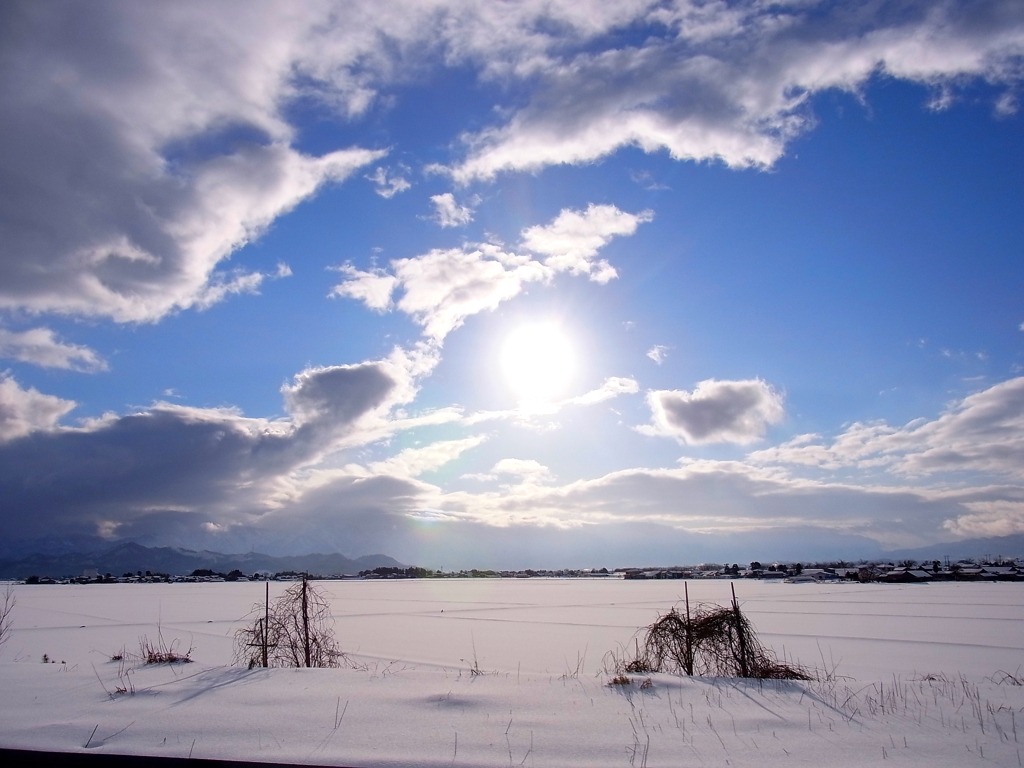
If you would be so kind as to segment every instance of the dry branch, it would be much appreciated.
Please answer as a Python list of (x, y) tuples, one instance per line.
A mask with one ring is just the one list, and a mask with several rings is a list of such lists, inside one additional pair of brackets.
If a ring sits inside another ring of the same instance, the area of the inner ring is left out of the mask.
[(2, 604), (0, 607), (0, 646), (9, 638), (12, 625), (11, 616), (16, 603), (16, 598), (12, 588), (9, 584), (3, 595)]
[(344, 662), (345, 656), (338, 646), (334, 636), (334, 621), (324, 592), (304, 577), (302, 581), (290, 587), (277, 599), (254, 605), (253, 614), (258, 618), (235, 633), (235, 662), (250, 667), (338, 667)]

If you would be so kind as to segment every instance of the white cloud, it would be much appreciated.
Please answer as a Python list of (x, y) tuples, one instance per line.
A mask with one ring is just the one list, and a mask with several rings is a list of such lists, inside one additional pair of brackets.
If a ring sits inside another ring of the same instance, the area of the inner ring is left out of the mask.
[(337, 268), (347, 279), (333, 288), (331, 292), (331, 296), (336, 296), (353, 298), (361, 301), (370, 309), (382, 312), (390, 310), (392, 306), (392, 294), (398, 283), (398, 278), (381, 270), (361, 271), (347, 264)]
[(376, 304), (366, 303), (373, 308), (383, 309), (390, 305), (383, 303), (383, 290), (387, 289), (388, 303), (393, 289), (400, 288), (405, 292), (396, 305), (424, 328), (425, 335), (439, 341), (464, 322), (465, 318), (484, 310), (493, 309), (501, 302), (519, 294), (524, 282), (546, 279), (548, 272), (539, 264), (530, 261), (507, 268), (515, 261), (513, 255), (506, 255), (493, 248), (482, 247), (475, 250), (453, 249), (432, 251), (421, 256), (391, 261), (393, 275), (349, 272), (354, 278), (335, 287), (335, 293), (363, 299), (379, 286), (381, 290), (370, 297)]
[(656, 345), (647, 351), (646, 356), (659, 365), (663, 363), (667, 356), (668, 347), (663, 345)]
[(56, 427), (60, 419), (76, 406), (75, 402), (40, 393), (34, 388), (22, 389), (14, 379), (8, 375), (0, 375), (0, 443), (16, 439), (38, 430), (49, 430)]
[[(230, 273), (216, 272), (215, 266), (237, 248), (259, 235), (274, 219), (314, 193), (324, 182), (342, 179), (380, 154), (363, 150), (343, 150), (313, 159), (282, 145), (271, 145), (212, 160), (191, 174), (187, 184), (166, 174), (148, 183), (162, 203), (139, 210), (139, 232), (129, 233), (91, 219), (74, 231), (65, 231), (70, 223), (47, 229), (50, 240), (45, 251), (16, 237), (5, 248), (21, 247), (18, 258), (4, 261), (7, 269), (0, 268), (0, 307), (28, 309), (35, 312), (108, 316), (118, 321), (153, 321), (176, 309), (210, 306), (231, 294), (255, 292), (265, 276), (240, 270)], [(103, 181), (90, 193), (98, 208), (105, 203)], [(120, 202), (120, 191), (111, 191), (112, 205)], [(118, 211), (110, 210), (109, 217), (123, 219)], [(58, 206), (60, 195), (55, 193), (49, 199)], [(149, 193), (139, 190), (136, 194), (144, 200)]]
[(621, 394), (634, 394), (640, 390), (638, 384), (634, 379), (625, 377), (609, 377), (599, 388), (562, 402), (566, 405), (593, 405), (614, 398)]
[(375, 187), (375, 192), (382, 197), (389, 199), (397, 194), (412, 188), (410, 182), (400, 175), (389, 175), (390, 171), (382, 167), (377, 167), (374, 173), (364, 177), (374, 183)]
[[(254, 290), (260, 278), (252, 274), (216, 275), (216, 265), (328, 181), (339, 181), (385, 153), (359, 149), (343, 149), (313, 158), (292, 147), (293, 133), (281, 110), (294, 95), (293, 78), (311, 74), (316, 48), (310, 38), (328, 8), (311, 8), (300, 14), (282, 4), (253, 2), (242, 15), (234, 7), (199, 4), (135, 7), (100, 2), (87, 9), (74, 6), (12, 6), (4, 24), (12, 34), (5, 43), (5, 59), (13, 63), (0, 79), (0, 146), (4, 147), (0, 166), (4, 187), (19, 190), (0, 199), (0, 219), (6, 222), (0, 250), (0, 308), (106, 317), (123, 322), (153, 321), (176, 309), (208, 305), (232, 293)], [(340, 77), (331, 84), (331, 92), (355, 109), (359, 94)], [(85, 28), (90, 34), (68, 36), (67, 30)]]
[[(948, 101), (961, 83), (980, 78), (1002, 89), (996, 109), (1012, 111), (1024, 38), (1024, 17), (1016, 0), (909, 4), (888, 15), (864, 4), (842, 12), (802, 4), (556, 1), (508, 4), (399, 1), (384, 7), (366, 0), (292, 4), (252, 0), (241, 14), (234, 4), (189, 3), (126, 5), (113, 2), (59, 5), (15, 3), (5, 18), (5, 61), (0, 84), (0, 177), (9, 193), (0, 200), (0, 308), (146, 321), (256, 287), (257, 277), (216, 276), (217, 264), (327, 182), (340, 181), (386, 154), (356, 147), (313, 157), (297, 150), (289, 108), (301, 97), (356, 120), (389, 88), (432, 65), (468, 68), (481, 79), (510, 83), (520, 107), (495, 110), (499, 123), (466, 138), (467, 155), (452, 171), (457, 180), (489, 178), (501, 170), (533, 170), (550, 164), (590, 162), (626, 146), (669, 151), (676, 159), (720, 159), (734, 167), (771, 165), (785, 150), (787, 142), (815, 122), (808, 106), (814, 94), (833, 87), (857, 92), (878, 73), (926, 84)], [(558, 255), (601, 281), (614, 273), (584, 252)], [(408, 181), (382, 167), (370, 175), (381, 194), (395, 194)], [(644, 28), (643, 42), (625, 45), (615, 31)], [(454, 206), (452, 224), (466, 217), (464, 206)]]
[(551, 53), (531, 71), (538, 83), (530, 101), (505, 122), (465, 138), (469, 156), (451, 171), (457, 182), (492, 178), (501, 171), (535, 171), (547, 165), (589, 163), (629, 145), (650, 152), (666, 149), (676, 159), (721, 160), (731, 167), (769, 167), (784, 153), (787, 142), (814, 124), (809, 104), (813, 94), (833, 87), (857, 93), (878, 73), (929, 85), (942, 95), (941, 104), (950, 102), (956, 85), (973, 77), (1011, 86), (1021, 80), (1017, 60), (1024, 45), (1024, 14), (1011, 1), (995, 0), (979, 3), (905, 4), (899, 13), (883, 14), (861, 3), (847, 13), (823, 11), (816, 4), (706, 3), (679, 2), (642, 10), (646, 21), (666, 25), (637, 45)]
[[(623, 377), (609, 377), (598, 388), (577, 396), (554, 402), (532, 402), (520, 403), (516, 408), (491, 411), (480, 411), (460, 416), (459, 420), (463, 425), (472, 426), (488, 421), (511, 420), (522, 426), (544, 430), (557, 428), (556, 424), (539, 421), (556, 414), (565, 406), (590, 406), (609, 400), (624, 394), (635, 394), (639, 389), (637, 382), (633, 378)], [(471, 475), (477, 479), (494, 479), (488, 475)]]
[[(879, 74), (923, 83), (936, 90), (935, 107), (949, 104), (961, 82), (981, 78), (998, 89), (997, 112), (1014, 110), (1024, 18), (1016, 0), (896, 4), (888, 14), (869, 4), (823, 8), (802, 3), (718, 3), (576, 0), (513, 3), (363, 2), (292, 4), (252, 0), (241, 14), (233, 4), (14, 4), (5, 17), (5, 67), (0, 75), (0, 308), (146, 321), (255, 290), (269, 274), (222, 268), (225, 258), (319, 188), (377, 163), (385, 152), (354, 148), (315, 157), (299, 151), (289, 109), (299, 97), (353, 119), (366, 112), (381, 92), (430, 65), (456, 66), (508, 86), (515, 107), (495, 110), (495, 125), (466, 138), (467, 156), (452, 171), (460, 182), (560, 163), (590, 162), (626, 145), (739, 167), (771, 165), (813, 120), (809, 105), (814, 95), (832, 87), (857, 92)], [(337, 449), (385, 438), (396, 430), (459, 420), (457, 408), (412, 415), (399, 412), (437, 360), (436, 349), (419, 348), (360, 365), (309, 369), (284, 388), (288, 418), (249, 419), (230, 409), (191, 409), (165, 404), (68, 428), (59, 423), (74, 404), (0, 378), (0, 436), (9, 441), (0, 464), (0, 522), (17, 525), (26, 507), (129, 527), (133, 515), (162, 506), (176, 514), (207, 507), (221, 531), (233, 515), (276, 498), (285, 516), (313, 502), (296, 475)], [(952, 500), (921, 491), (866, 489), (796, 482), (776, 468), (712, 464), (675, 470), (637, 469), (544, 491), (460, 499), (404, 477), (443, 458), (447, 448), (431, 446), (376, 464), (380, 477), (347, 476), (324, 488), (324, 507), (338, 515), (338, 498), (358, 500), (362, 523), (429, 508), (467, 517), (485, 508), (501, 523), (529, 518), (577, 525), (635, 513), (696, 530), (758, 525), (868, 520), (887, 537), (919, 535), (922, 521), (954, 520), (947, 532), (1000, 531), (1017, 519), (1012, 495)], [(435, 251), (364, 272), (348, 266), (336, 291), (383, 312), (397, 305), (436, 343), (461, 323), (563, 270), (607, 282), (616, 272), (595, 254), (612, 236), (632, 233), (650, 215), (594, 205), (524, 231), (522, 247), (473, 246)], [(754, 456), (826, 468), (873, 466), (911, 476), (965, 470), (1019, 477), (1022, 454), (1018, 380), (974, 394), (936, 418), (894, 428), (884, 423), (856, 424), (833, 441), (810, 435)], [(704, 382), (692, 392), (651, 392), (652, 431), (692, 442), (751, 442), (782, 416), (782, 399), (762, 382)], [(11, 355), (43, 364), (91, 369), (103, 364), (93, 351), (59, 340), (43, 328), (4, 338)], [(568, 403), (589, 404), (638, 389), (633, 379), (613, 379)], [(385, 197), (409, 182), (380, 166), (370, 177)], [(53, 483), (31, 484), (45, 466)]]
[(720, 381), (711, 379), (699, 383), (693, 391), (661, 390), (649, 392), (647, 399), (652, 411), (652, 425), (637, 428), (645, 434), (671, 436), (691, 444), (726, 442), (747, 444), (762, 438), (768, 425), (780, 422), (784, 416), (783, 397), (761, 379), (733, 381)]
[(984, 497), (984, 493), (945, 493), (921, 488), (866, 486), (794, 478), (782, 472), (740, 461), (684, 461), (676, 468), (631, 468), (560, 485), (524, 483), (484, 492), (451, 492), (430, 499), (431, 506), (461, 519), (490, 526), (580, 530), (648, 525), (659, 526), (664, 536), (676, 531), (709, 538), (751, 532), (769, 542), (772, 532), (781, 531), (797, 539), (799, 551), (810, 552), (822, 530), (851, 537), (865, 537), (887, 547), (918, 546), (952, 538), (946, 522), (968, 513), (971, 503)]
[(398, 309), (409, 315), (424, 328), (424, 334), (438, 342), (463, 323), (466, 318), (482, 311), (495, 309), (500, 303), (519, 294), (524, 283), (545, 280), (552, 274), (541, 264), (528, 260), (522, 261), (493, 247), (482, 245), (473, 250), (455, 249), (431, 251), (424, 255), (391, 262), (393, 273), (405, 294), (397, 303)]
[(635, 214), (623, 212), (613, 205), (600, 205), (590, 204), (584, 212), (565, 208), (549, 225), (531, 227), (522, 231), (522, 247), (534, 252), (546, 255), (545, 265), (557, 271), (589, 275), (591, 280), (604, 283), (617, 276), (616, 271), (605, 260), (593, 261), (599, 250), (615, 236), (626, 236), (634, 234), (639, 224), (653, 220), (653, 212), (648, 210)]
[(585, 212), (564, 209), (550, 225), (523, 230), (523, 247), (549, 256), (541, 263), (529, 255), (508, 252), (493, 244), (485, 243), (444, 250), (436, 249), (419, 256), (391, 261), (389, 272), (383, 270), (361, 271), (348, 264), (338, 268), (348, 278), (332, 289), (332, 295), (356, 298), (373, 310), (386, 311), (391, 309), (395, 290), (404, 292), (394, 305), (424, 328), (424, 335), (438, 342), (472, 315), (495, 308), (501, 303), (519, 294), (526, 283), (547, 281), (557, 273), (589, 274), (591, 279), (602, 283), (615, 276), (615, 270), (604, 260), (593, 261), (597, 251), (614, 236), (632, 234), (640, 222), (651, 220), (651, 213), (627, 214), (610, 205), (600, 206), (591, 205)]
[(958, 538), (973, 538), (1005, 536), (1024, 533), (1024, 500), (967, 501), (963, 505), (969, 511), (946, 521), (943, 527)]
[(475, 436), (469, 438), (436, 442), (421, 448), (409, 448), (388, 459), (370, 464), (369, 468), (374, 474), (413, 477), (438, 469), (456, 459), (464, 452), (478, 446), (486, 440), (486, 436)]
[(220, 272), (215, 272), (210, 275), (205, 285), (195, 292), (194, 305), (200, 310), (206, 309), (220, 302), (229, 295), (248, 294), (258, 294), (260, 286), (266, 276), (260, 273), (247, 273), (243, 271), (236, 271), (231, 274)]
[(828, 445), (817, 435), (803, 435), (780, 446), (751, 454), (751, 459), (762, 462), (787, 463), (833, 470), (845, 467), (882, 468), (902, 475), (920, 476), (943, 472), (980, 472), (1024, 478), (1024, 378), (1014, 378), (969, 396), (950, 406), (935, 420), (917, 419), (901, 427), (893, 427), (881, 421), (853, 424)]
[(492, 475), (510, 475), (519, 477), (524, 484), (538, 485), (552, 481), (554, 477), (549, 468), (532, 459), (525, 459), (508, 458), (498, 461), (491, 470)]
[(459, 205), (455, 200), (452, 193), (443, 193), (430, 198), (435, 207), (435, 213), (433, 218), (442, 228), (464, 226), (473, 220), (473, 211), (471, 207)]
[(107, 370), (107, 363), (93, 350), (84, 346), (64, 343), (58, 340), (55, 334), (51, 329), (40, 327), (21, 332), (13, 332), (0, 328), (0, 358), (10, 358), (44, 367), (57, 368), (87, 372)]
[[(632, 468), (558, 485), (549, 468), (534, 459), (509, 458), (498, 461), (482, 479), (519, 478), (485, 493), (449, 492), (412, 478), (445, 465), (482, 442), (482, 436), (442, 441), (403, 451), (368, 466), (330, 469), (341, 449), (383, 439), (399, 430), (459, 420), (456, 412), (404, 416), (395, 406), (415, 396), (415, 379), (437, 361), (426, 350), (397, 351), (386, 360), (302, 371), (283, 391), (289, 417), (275, 420), (245, 417), (234, 409), (189, 408), (162, 403), (126, 416), (109, 415), (74, 428), (59, 427), (59, 419), (75, 405), (0, 379), (0, 432), (8, 442), (0, 448), (0, 532), (9, 541), (59, 528), (69, 533), (99, 532), (158, 543), (199, 544), (212, 525), (230, 546), (275, 542), (275, 547), (308, 550), (316, 540), (336, 547), (400, 553), (416, 543), (414, 519), (471, 526), (482, 542), (500, 536), (509, 548), (572, 530), (560, 552), (563, 559), (577, 556), (582, 537), (611, 537), (608, 551), (614, 563), (649, 550), (630, 549), (622, 537), (627, 530), (699, 548), (741, 541), (771, 557), (785, 540), (802, 553), (813, 551), (825, 532), (844, 546), (915, 546), (970, 535), (999, 535), (1020, 530), (1024, 488), (1012, 486), (939, 489), (826, 482), (795, 477), (777, 467), (739, 461), (683, 461), (675, 468)], [(714, 387), (698, 387), (689, 400), (729, 400)], [(742, 431), (735, 418), (712, 420), (711, 431)], [(630, 379), (620, 379), (594, 391), (634, 390)], [(688, 428), (709, 422), (683, 414)], [(28, 519), (13, 512), (26, 507), (39, 511)], [(47, 483), (36, 482), (40, 466), (47, 467)], [(445, 528), (444, 541), (458, 532)]]

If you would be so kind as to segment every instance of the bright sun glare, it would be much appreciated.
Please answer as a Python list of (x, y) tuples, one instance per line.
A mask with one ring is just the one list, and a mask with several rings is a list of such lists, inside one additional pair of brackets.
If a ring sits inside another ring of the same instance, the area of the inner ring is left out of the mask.
[(506, 381), (522, 401), (547, 401), (563, 393), (569, 382), (574, 368), (574, 356), (569, 340), (559, 326), (550, 322), (517, 327), (505, 340), (501, 355), (501, 364)]

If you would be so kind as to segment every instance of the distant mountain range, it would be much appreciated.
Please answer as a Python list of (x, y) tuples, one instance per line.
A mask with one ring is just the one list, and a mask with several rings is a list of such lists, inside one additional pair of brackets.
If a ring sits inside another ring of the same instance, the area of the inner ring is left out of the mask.
[(100, 552), (73, 552), (58, 554), (44, 554), (38, 553), (16, 558), (0, 559), (0, 578), (24, 579), (31, 575), (56, 578), (81, 575), (87, 569), (94, 569), (101, 574), (110, 573), (117, 576), (130, 572), (147, 571), (177, 575), (186, 575), (197, 569), (206, 569), (226, 573), (236, 569), (245, 573), (295, 571), (321, 575), (352, 574), (378, 567), (403, 567), (401, 563), (386, 555), (376, 554), (351, 559), (339, 554), (313, 554), (277, 557), (258, 553), (232, 554), (167, 547), (147, 547), (128, 541)]
[[(374, 554), (352, 559), (339, 554), (310, 554), (295, 556), (274, 556), (258, 553), (228, 554), (205, 550), (200, 551), (171, 547), (148, 547), (129, 541), (106, 549), (94, 549), (83, 545), (83, 551), (54, 551), (58, 545), (48, 542), (55, 549), (26, 555), (13, 553), (0, 558), (0, 578), (24, 579), (31, 575), (56, 578), (81, 575), (88, 569), (120, 576), (125, 573), (147, 572), (186, 575), (199, 568), (225, 573), (238, 569), (244, 573), (294, 571), (321, 575), (352, 574), (379, 567), (402, 567), (406, 566), (385, 554)], [(1024, 557), (1024, 533), (1005, 536), (965, 540), (918, 548), (887, 551), (870, 559), (898, 561), (909, 559), (920, 561), (991, 557)], [(774, 553), (766, 552), (765, 557), (771, 558)]]
[(928, 546), (920, 548), (888, 551), (883, 554), (885, 558), (895, 560), (914, 559), (920, 561), (942, 560), (947, 556), (953, 561), (966, 558), (999, 557), (1011, 558), (1024, 556), (1024, 534), (1013, 534), (1005, 536), (971, 539)]

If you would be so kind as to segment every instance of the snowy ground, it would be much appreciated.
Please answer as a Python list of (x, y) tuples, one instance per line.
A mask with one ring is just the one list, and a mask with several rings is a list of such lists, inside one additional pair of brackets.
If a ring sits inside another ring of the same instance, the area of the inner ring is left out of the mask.
[[(720, 766), (844, 765), (1022, 766), (1019, 737), (1024, 741), (1024, 689), (999, 674), (1024, 675), (1024, 586), (1016, 584), (798, 585), (737, 581), (740, 602), (766, 645), (808, 666), (836, 671), (837, 680), (806, 683), (765, 683), (652, 676), (652, 685), (608, 686), (604, 654), (631, 644), (635, 632), (680, 599), (683, 583), (609, 580), (453, 580), (386, 582), (327, 582), (340, 641), (354, 667), (338, 670), (248, 670), (230, 666), (233, 634), (264, 589), (257, 583), (69, 586), (16, 586), (15, 630), (0, 654), (0, 746), (6, 747), (353, 765)], [(140, 637), (158, 637), (193, 652), (191, 665), (134, 667), (109, 660), (118, 650), (137, 651)], [(691, 601), (728, 602), (728, 581), (689, 582)], [(288, 585), (271, 584), (272, 596)], [(41, 664), (44, 653), (57, 663)]]

